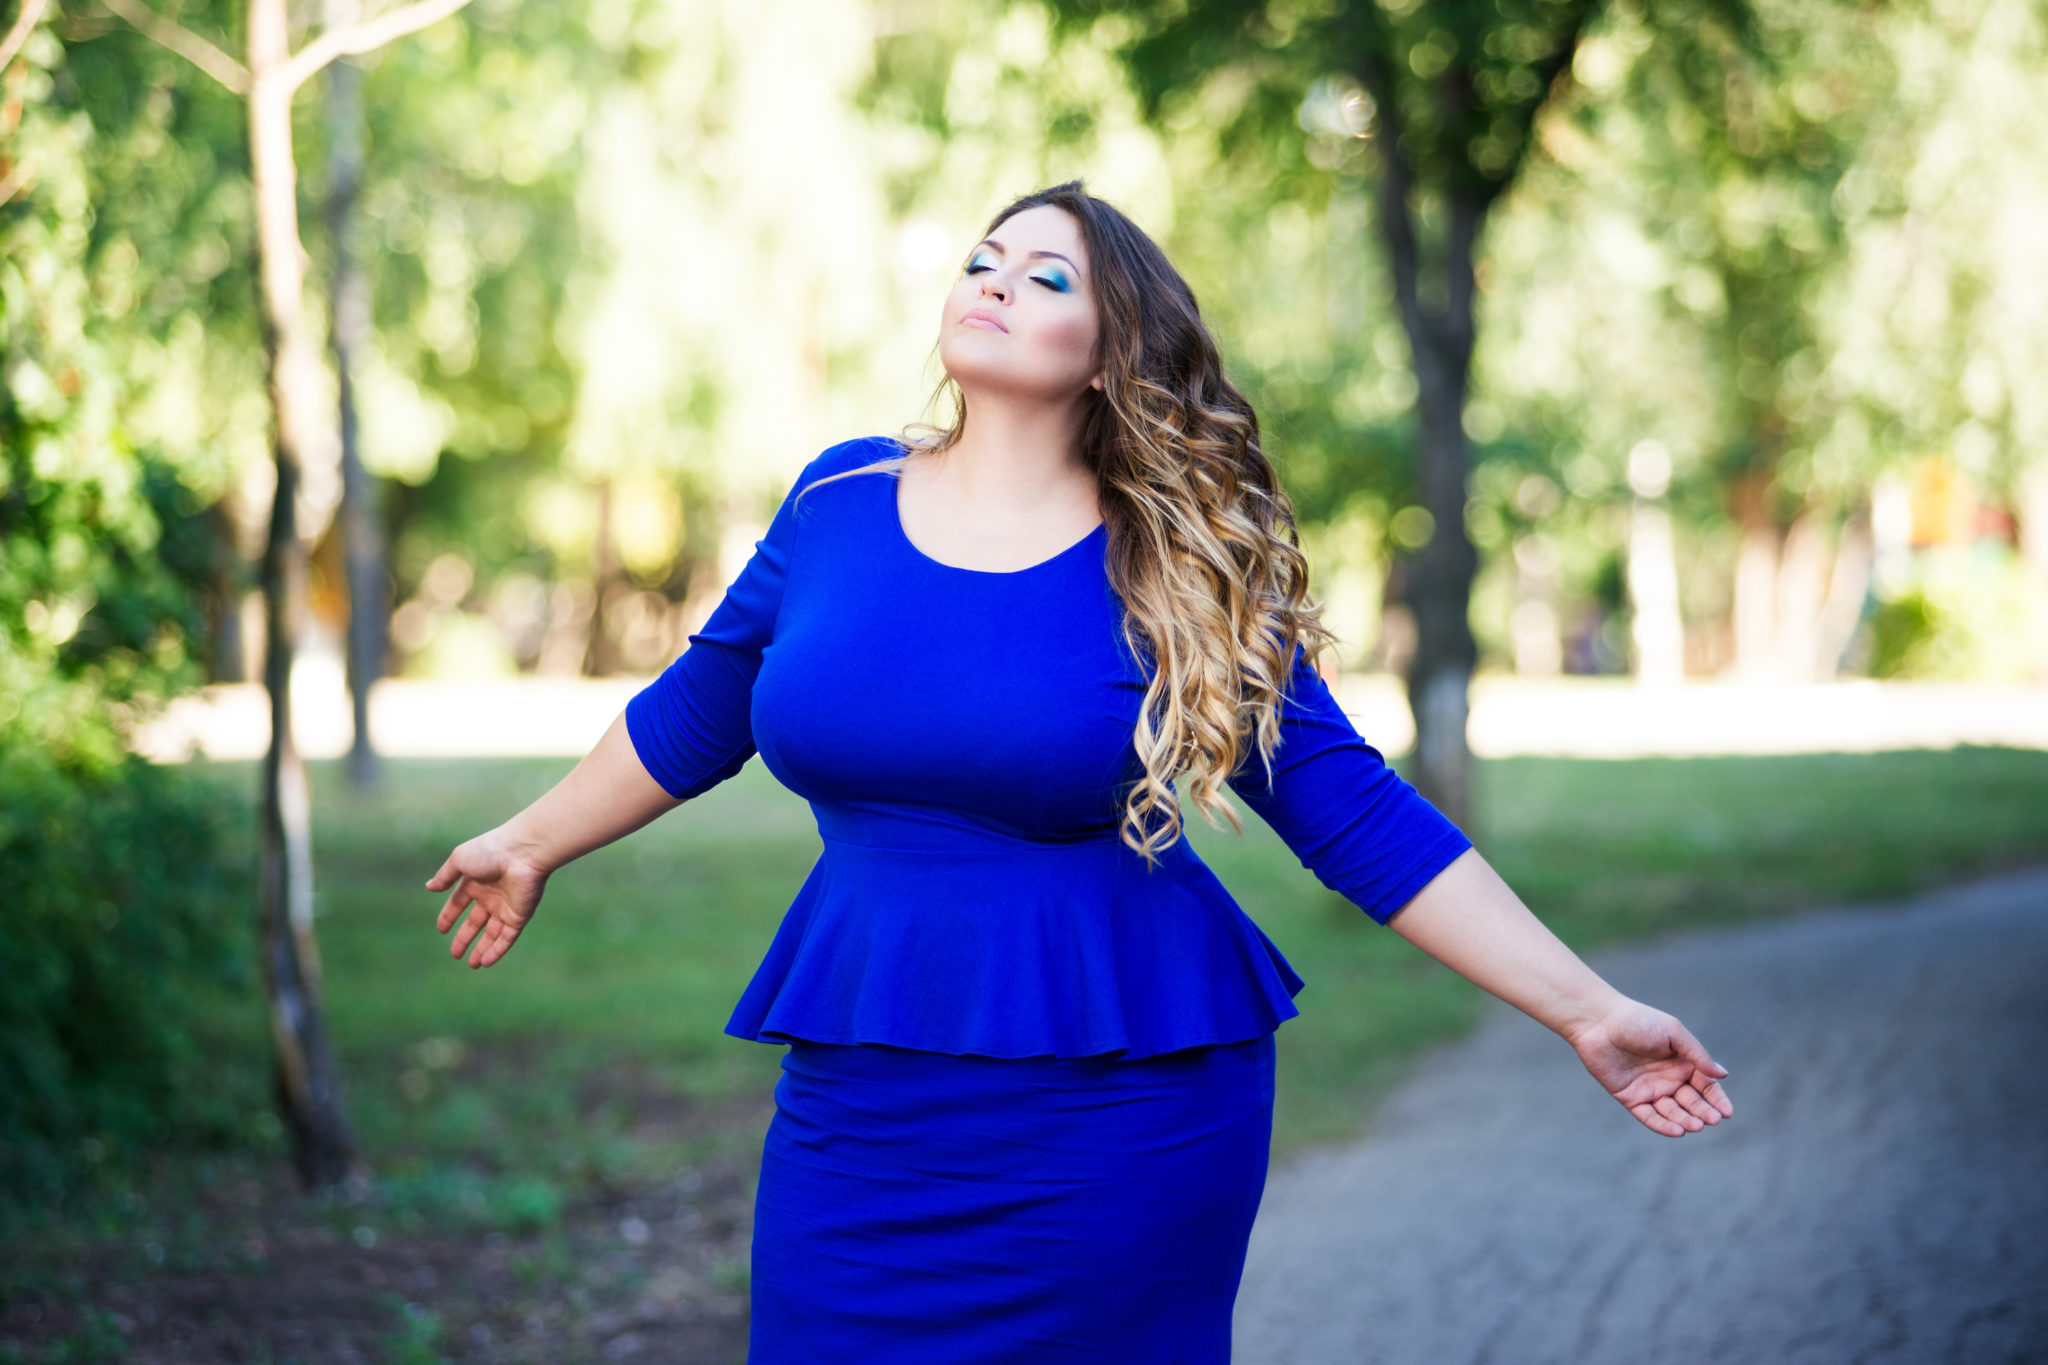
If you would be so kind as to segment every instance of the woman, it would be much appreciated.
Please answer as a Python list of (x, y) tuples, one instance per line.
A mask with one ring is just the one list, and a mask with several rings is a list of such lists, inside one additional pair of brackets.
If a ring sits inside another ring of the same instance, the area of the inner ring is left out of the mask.
[(1719, 1067), (1674, 1018), (1619, 995), (1545, 930), (1456, 828), (1393, 773), (1345, 719), (1311, 661), (1328, 636), (1309, 597), (1290, 507), (1183, 280), (1131, 220), (1072, 183), (1023, 198), (998, 215), (946, 300), (938, 349), (960, 406), (952, 428), (911, 441), (865, 439), (828, 449), (806, 468), (704, 630), (560, 784), (506, 824), (458, 847), (427, 886), (450, 891), (437, 924), (474, 968), (499, 962), (531, 919), (550, 872), (717, 785), (758, 751), (773, 775), (813, 804), (824, 847), (726, 1031), (787, 1047), (759, 1183), (753, 1247), (751, 1362), (1227, 1361), (1232, 1303), (1266, 1174), (1273, 1094), (1273, 1035), (1303, 983), (1181, 838), (1178, 775), (1207, 820), (1236, 819), (1225, 785), (1270, 823), (1317, 877), (1444, 963), (1562, 1034), (1602, 1084), (1650, 1130), (1675, 1138), (1732, 1116)]

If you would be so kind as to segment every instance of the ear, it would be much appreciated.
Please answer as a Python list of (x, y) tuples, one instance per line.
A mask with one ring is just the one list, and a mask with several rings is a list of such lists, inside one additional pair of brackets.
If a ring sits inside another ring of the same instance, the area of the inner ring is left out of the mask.
[(1089, 382), (1089, 387), (1097, 391), (1104, 391), (1105, 385), (1104, 377), (1101, 373), (1097, 373)]

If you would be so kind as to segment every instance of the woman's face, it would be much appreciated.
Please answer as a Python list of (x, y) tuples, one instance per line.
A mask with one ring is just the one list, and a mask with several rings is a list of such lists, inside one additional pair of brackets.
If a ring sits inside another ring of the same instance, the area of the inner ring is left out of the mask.
[(1087, 255), (1078, 222), (1063, 209), (1040, 205), (1009, 217), (970, 252), (962, 275), (947, 297), (942, 318), (940, 354), (945, 370), (966, 391), (982, 390), (1063, 403), (1102, 383), (1097, 355), (1098, 321)]

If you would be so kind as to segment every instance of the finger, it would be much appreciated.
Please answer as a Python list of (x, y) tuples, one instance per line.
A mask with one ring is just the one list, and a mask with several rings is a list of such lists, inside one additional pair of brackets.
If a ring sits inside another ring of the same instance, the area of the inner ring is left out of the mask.
[(477, 936), (474, 949), (470, 952), (467, 965), (473, 969), (481, 966), (481, 960), (487, 948), (495, 938), (497, 931), (497, 921), (493, 920), (485, 926), (484, 932)]
[(1732, 1118), (1733, 1112), (1732, 1102), (1719, 1080), (1706, 1079), (1703, 1085), (1700, 1078), (1696, 1076), (1694, 1084), (1705, 1098), (1725, 1117)]
[(493, 916), (494, 898), (488, 894), (488, 887), (481, 892), (472, 881), (465, 880), (463, 888), (464, 908), (467, 912), (467, 918), (459, 927), (451, 944), (451, 955), (459, 957), (464, 953), (477, 933), (486, 927)]
[(475, 884), (466, 878), (459, 880), (447, 898), (437, 919), (438, 931), (445, 933), (458, 922), (464, 909), (475, 901)]
[(473, 883), (464, 880), (444, 909), (441, 931), (445, 933), (452, 929), (457, 929), (459, 941), (451, 950), (459, 955), (468, 938), (460, 936), (465, 928), (473, 933), (475, 922), (487, 912), (477, 896)]
[(478, 968), (488, 966), (503, 956), (516, 934), (495, 918), (491, 923), (489, 930), (471, 958), (471, 965)]
[(1684, 1135), (1684, 1129), (1679, 1125), (1661, 1116), (1648, 1102), (1632, 1105), (1630, 1111), (1641, 1122), (1653, 1131), (1668, 1137), (1679, 1137)]
[(1680, 1127), (1684, 1132), (1698, 1132), (1704, 1127), (1704, 1123), (1684, 1110), (1672, 1096), (1660, 1096), (1652, 1103), (1655, 1110), (1664, 1118)]
[(1692, 1084), (1685, 1084), (1680, 1087), (1674, 1097), (1682, 1108), (1709, 1126), (1718, 1124), (1723, 1116)]
[(492, 923), (492, 917), (486, 907), (478, 903), (451, 943), (451, 956), (460, 958), (468, 951), (472, 942)]
[(1713, 1059), (1699, 1042), (1680, 1021), (1672, 1019), (1672, 1040), (1676, 1051), (1710, 1077), (1725, 1078), (1728, 1074), (1727, 1069)]
[(488, 955), (483, 965), (488, 966), (505, 956), (516, 943), (523, 929), (523, 925), (508, 925), (503, 927), (494, 948)]
[(1702, 1094), (1689, 1083), (1680, 1087), (1673, 1097), (1683, 1109), (1709, 1126), (1718, 1124), (1722, 1117), (1718, 1110), (1704, 1099)]

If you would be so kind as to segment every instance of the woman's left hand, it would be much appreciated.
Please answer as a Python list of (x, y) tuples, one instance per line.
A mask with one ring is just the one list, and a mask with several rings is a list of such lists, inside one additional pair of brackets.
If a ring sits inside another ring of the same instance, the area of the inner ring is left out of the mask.
[(1589, 1072), (1646, 1127), (1664, 1136), (1679, 1137), (1732, 1117), (1733, 1107), (1720, 1082), (1729, 1074), (1674, 1016), (1629, 999), (1567, 1037)]

